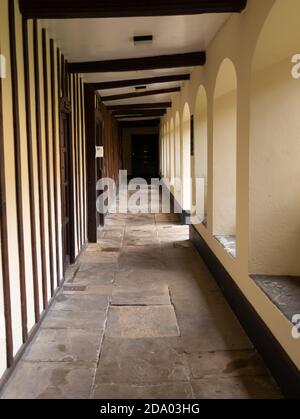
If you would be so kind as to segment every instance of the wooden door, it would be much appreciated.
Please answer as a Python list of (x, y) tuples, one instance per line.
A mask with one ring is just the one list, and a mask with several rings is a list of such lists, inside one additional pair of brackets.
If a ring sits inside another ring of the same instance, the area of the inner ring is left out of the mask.
[(159, 165), (158, 156), (159, 144), (159, 140), (158, 135), (132, 135), (132, 169), (134, 177), (151, 178), (158, 177)]
[(62, 192), (62, 226), (64, 270), (66, 270), (69, 264), (75, 262), (74, 235), (74, 206), (72, 164), (71, 130), (70, 125), (70, 114), (66, 112), (62, 111), (61, 116), (61, 170)]
[[(95, 142), (96, 146), (103, 146), (103, 141), (102, 130), (103, 126), (101, 121), (97, 120), (96, 123), (96, 129), (95, 131), (96, 135)], [(104, 173), (103, 172), (103, 158), (97, 158), (96, 161), (96, 179), (97, 181), (101, 179), (102, 179)], [(97, 211), (97, 228), (100, 226), (104, 226), (104, 214), (102, 214)], [(102, 192), (102, 191), (97, 190), (97, 199)]]

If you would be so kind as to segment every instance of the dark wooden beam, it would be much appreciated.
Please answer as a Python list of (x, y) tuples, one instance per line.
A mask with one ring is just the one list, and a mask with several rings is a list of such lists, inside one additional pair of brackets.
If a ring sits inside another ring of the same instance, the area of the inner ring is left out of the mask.
[(96, 210), (97, 192), (96, 188), (97, 180), (95, 157), (96, 135), (96, 126), (95, 122), (96, 118), (95, 111), (95, 94), (93, 88), (85, 83), (84, 95), (85, 97), (85, 119), (86, 123), (85, 125), (86, 133), (85, 137), (90, 140), (86, 142), (86, 172), (87, 180), (86, 178), (87, 198), (87, 238), (90, 243), (97, 243), (97, 215)]
[(71, 73), (95, 73), (112, 72), (135, 71), (159, 69), (170, 68), (191, 67), (204, 65), (206, 61), (206, 52), (193, 52), (191, 53), (170, 55), (156, 56), (115, 60), (71, 63), (69, 65), (69, 69)]
[(56, 110), (58, 109), (58, 101), (56, 98), (56, 82), (55, 80), (58, 63), (55, 63), (55, 50), (54, 41), (52, 38), (50, 41), (50, 57), (51, 91), (51, 110), (52, 132), (52, 139), (53, 159), (52, 166), (53, 164), (54, 182), (54, 211), (55, 233), (56, 241), (55, 239), (56, 263), (56, 274), (57, 286), (59, 286), (61, 281), (60, 252), (59, 240), (60, 236), (59, 217), (58, 193), (59, 189), (58, 179), (57, 148), (58, 141), (57, 130)]
[[(85, 150), (86, 139), (85, 136), (85, 123), (84, 102), (84, 85), (82, 82), (80, 85), (80, 94), (82, 103), (81, 104), (80, 115), (81, 119), (82, 131), (82, 150), (84, 150)], [(87, 191), (86, 184), (86, 171), (85, 160), (83, 163), (83, 220), (86, 220), (86, 201), (87, 203), (86, 196)], [(83, 225), (83, 234), (84, 240), (86, 237), (86, 222), (84, 222)], [(84, 159), (85, 152), (83, 151), (83, 157)]]
[(160, 119), (152, 119), (147, 120), (143, 119), (144, 120), (129, 121), (125, 121), (119, 122), (119, 125), (121, 129), (131, 128), (151, 127), (158, 127), (160, 124)]
[(143, 119), (148, 118), (161, 118), (162, 115), (158, 114), (149, 115), (145, 115), (141, 114), (142, 115), (130, 115), (120, 116), (114, 117), (118, 120), (116, 121), (127, 120)]
[(83, 241), (82, 238), (82, 216), (81, 211), (82, 207), (81, 184), (81, 165), (80, 146), (80, 142), (81, 138), (79, 117), (80, 113), (80, 109), (79, 84), (79, 76), (75, 75), (73, 82), (74, 82), (73, 92), (74, 100), (74, 125), (76, 132), (74, 132), (75, 146), (75, 154), (77, 158), (75, 166), (77, 171), (77, 195), (78, 217), (78, 224), (77, 237), (79, 242), (78, 244), (78, 248), (81, 249)]
[(75, 200), (74, 201), (76, 218), (76, 233), (77, 247), (80, 248), (80, 224), (79, 217), (80, 219), (79, 210), (79, 181), (78, 183), (79, 175), (78, 149), (78, 130), (77, 107), (77, 95), (76, 84), (77, 76), (72, 75), (71, 80), (71, 88), (72, 106), (73, 110), (72, 110), (73, 128), (72, 132), (73, 140), (74, 165), (75, 174), (74, 178)]
[(135, 115), (151, 116), (153, 115), (158, 116), (162, 116), (166, 114), (166, 109), (155, 109), (151, 110), (145, 109), (139, 109), (141, 110), (135, 109), (137, 110), (120, 110), (114, 111), (113, 110), (112, 115), (116, 117), (118, 116)]
[[(128, 116), (118, 117), (117, 120), (120, 123), (124, 121), (134, 121), (138, 122), (140, 120), (146, 120), (144, 119), (149, 117), (145, 116), (141, 115), (142, 116), (134, 116), (132, 117)], [(160, 117), (158, 114), (157, 116), (153, 115), (153, 118), (160, 118)]]
[(181, 15), (190, 15), (208, 13), (214, 13), (241, 12), (246, 6), (248, 0), (151, 0), (151, 2), (143, 0), (128, 0), (124, 3), (119, 0), (106, 0), (102, 1), (96, 0), (42, 0), (19, 0), (21, 13), (27, 18), (53, 19), (92, 18), (132, 17), (139, 16), (158, 16)]
[(95, 90), (104, 90), (117, 88), (130, 87), (134, 86), (154, 84), (161, 83), (168, 83), (172, 82), (190, 80), (190, 74), (182, 74), (180, 75), (175, 75), (156, 77), (139, 79), (125, 80), (115, 81), (109, 82), (93, 83)]
[(135, 98), (139, 97), (155, 95), (172, 93), (179, 92), (180, 92), (181, 88), (179, 87), (175, 87), (177, 88), (164, 89), (147, 91), (143, 92), (114, 95), (101, 97), (101, 98), (103, 102), (108, 101), (120, 100), (125, 99)]
[(79, 241), (79, 245), (78, 247), (80, 250), (83, 244), (82, 229), (82, 212), (81, 214), (82, 206), (82, 202), (81, 187), (82, 183), (81, 170), (81, 154), (80, 145), (81, 141), (80, 122), (80, 97), (79, 80), (79, 76), (76, 74), (74, 82), (74, 91), (75, 109), (76, 119), (75, 124), (77, 133), (76, 134), (77, 142), (76, 146), (77, 150), (77, 177), (78, 183), (77, 181), (78, 187), (78, 208), (79, 234), (77, 230), (77, 234)]
[(48, 78), (47, 43), (48, 43), (47, 39), (46, 30), (42, 28), (42, 50), (43, 72), (43, 84), (44, 106), (44, 113), (45, 135), (46, 167), (46, 187), (47, 203), (48, 225), (49, 254), (50, 287), (51, 291), (51, 297), (53, 297), (55, 288), (54, 279), (54, 261), (53, 238), (52, 209), (51, 177), (50, 146), (50, 137), (49, 110), (49, 101)]
[(106, 106), (107, 110), (112, 111), (126, 110), (149, 109), (160, 109), (171, 108), (172, 104), (172, 102), (160, 102), (156, 103), (143, 103), (139, 104), (121, 105), (116, 105)]
[[(142, 115), (138, 116), (138, 115), (136, 116), (126, 116), (118, 117), (117, 120), (118, 122), (129, 121), (134, 121), (138, 122), (140, 120), (146, 120), (144, 119), (149, 117), (147, 116)], [(159, 118), (162, 116), (158, 115), (153, 115), (153, 118)]]

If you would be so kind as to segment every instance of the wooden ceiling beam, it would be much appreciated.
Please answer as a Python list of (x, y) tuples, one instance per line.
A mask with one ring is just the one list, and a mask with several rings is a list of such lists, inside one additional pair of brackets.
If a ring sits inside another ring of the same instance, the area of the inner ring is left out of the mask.
[(156, 103), (142, 103), (123, 105), (116, 105), (106, 106), (107, 110), (112, 111), (128, 110), (147, 109), (160, 109), (171, 108), (172, 104), (172, 102), (158, 102)]
[(113, 72), (136, 71), (177, 68), (188, 67), (201, 66), (206, 63), (206, 52), (193, 52), (191, 53), (146, 57), (138, 58), (122, 59), (103, 61), (94, 61), (69, 63), (69, 69), (71, 73), (94, 73)]
[(64, 19), (87, 18), (117, 18), (121, 17), (154, 16), (189, 15), (208, 13), (237, 13), (243, 11), (247, 5), (247, 0), (155, 0), (148, 1), (144, 0), (128, 0), (124, 1), (116, 0), (50, 0), (19, 0), (20, 8), (22, 14), (25, 18), (46, 19)]
[(137, 79), (106, 82), (97, 83), (93, 83), (94, 90), (104, 90), (117, 88), (130, 87), (145, 85), (161, 83), (168, 83), (172, 82), (190, 80), (190, 74), (183, 74), (179, 75), (173, 75), (157, 77)]
[(121, 129), (131, 128), (152, 127), (159, 127), (160, 123), (160, 119), (152, 119), (146, 120), (148, 119), (141, 119), (143, 120), (129, 121), (121, 121), (120, 120), (119, 125)]
[(155, 115), (151, 116), (143, 115), (138, 115), (136, 116), (126, 116), (116, 117), (117, 121), (132, 120), (138, 120), (148, 118), (159, 118), (162, 116), (160, 115)]
[(111, 101), (127, 99), (135, 98), (139, 97), (155, 95), (173, 93), (182, 91), (181, 90), (180, 86), (175, 88), (163, 89), (157, 90), (143, 91), (145, 92), (130, 93), (117, 95), (105, 96), (101, 97), (101, 98), (103, 102), (107, 101)]
[(144, 116), (162, 116), (166, 114), (166, 109), (160, 109), (152, 110), (142, 109), (138, 110), (126, 110), (114, 111), (113, 110), (112, 115), (116, 117), (121, 116), (143, 115)]

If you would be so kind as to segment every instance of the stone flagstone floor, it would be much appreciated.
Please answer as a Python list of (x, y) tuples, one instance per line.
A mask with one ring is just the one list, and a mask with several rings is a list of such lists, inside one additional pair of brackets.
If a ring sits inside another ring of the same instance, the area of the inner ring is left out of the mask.
[(107, 218), (105, 228), (99, 230), (98, 244), (88, 245), (69, 274), (63, 288), (45, 319), (36, 337), (22, 358), (2, 394), (1, 398), (61, 398), (132, 399), (255, 398), (281, 398), (280, 392), (216, 285), (205, 265), (189, 240), (189, 227), (179, 225), (177, 216), (171, 214), (141, 215), (110, 214)]

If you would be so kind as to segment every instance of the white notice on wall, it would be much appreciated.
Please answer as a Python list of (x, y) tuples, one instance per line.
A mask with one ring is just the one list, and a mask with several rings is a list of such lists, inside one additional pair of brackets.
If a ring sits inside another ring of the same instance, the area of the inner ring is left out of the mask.
[(0, 78), (5, 79), (6, 77), (6, 60), (4, 55), (0, 54)]
[(104, 147), (102, 146), (96, 146), (96, 158), (103, 158), (104, 156)]

